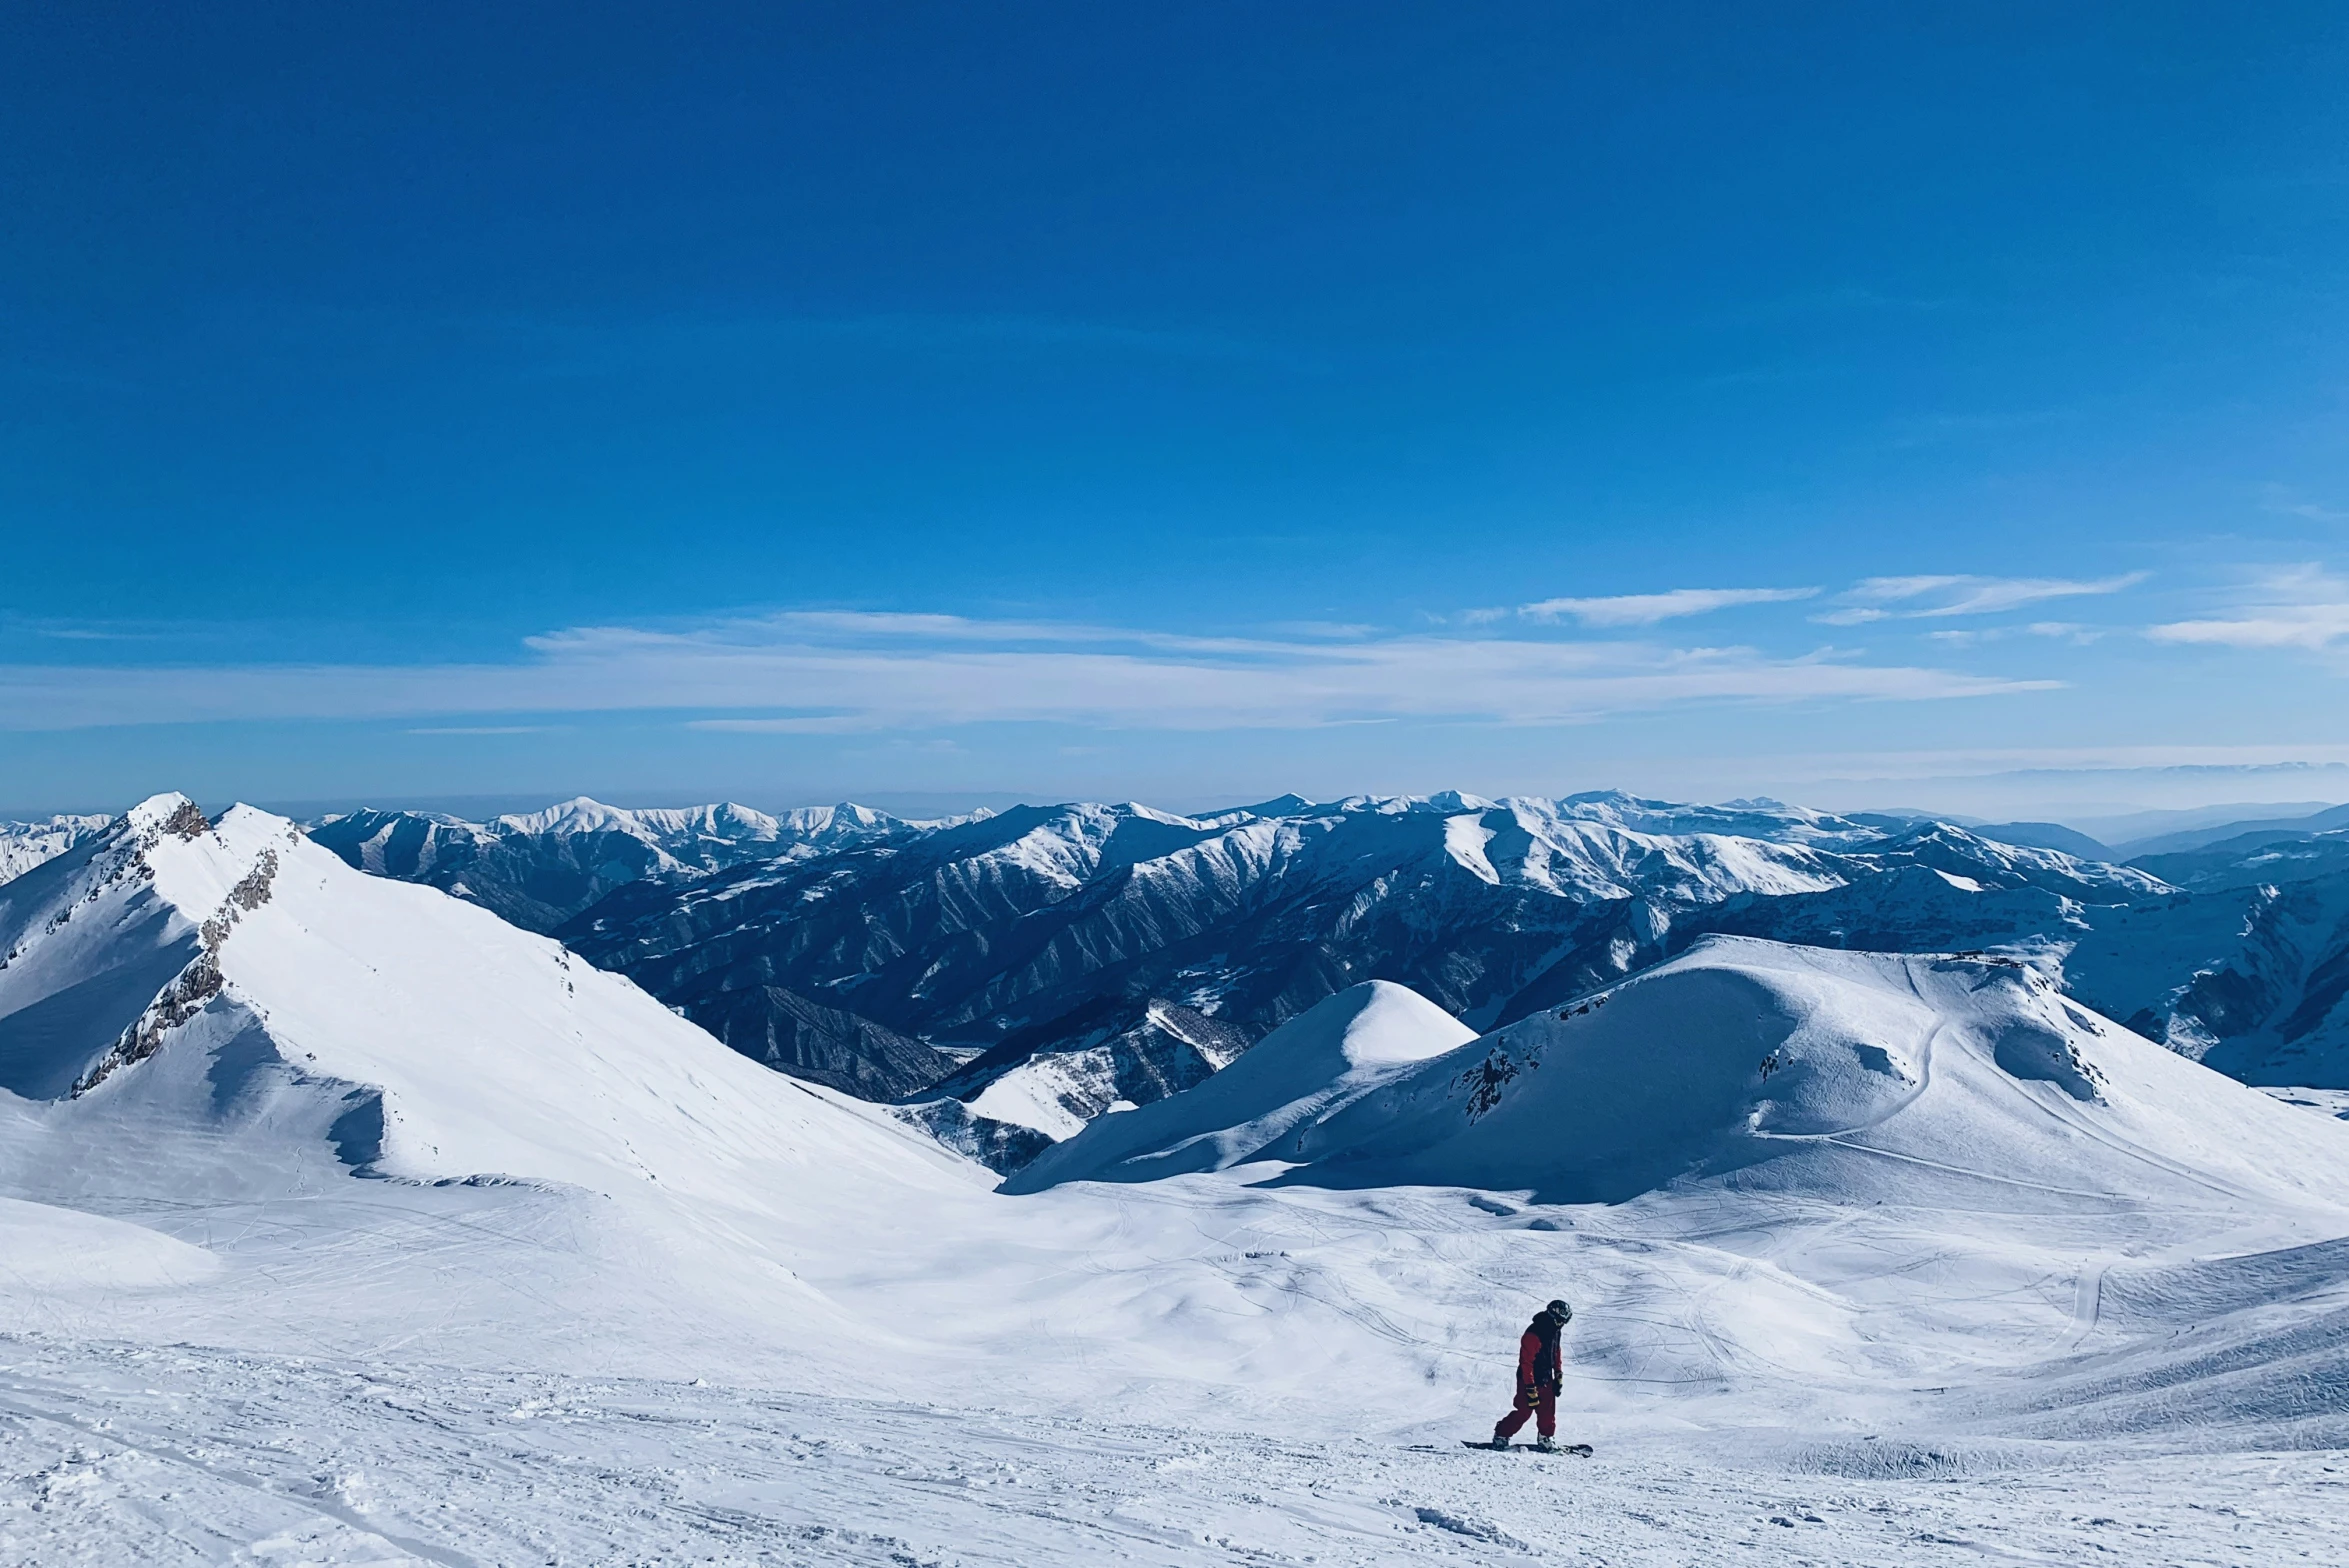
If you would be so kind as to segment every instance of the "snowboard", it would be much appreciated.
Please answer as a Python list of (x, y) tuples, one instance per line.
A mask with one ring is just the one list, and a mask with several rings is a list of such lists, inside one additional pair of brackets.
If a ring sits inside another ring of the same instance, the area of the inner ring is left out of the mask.
[[(1590, 1444), (1561, 1444), (1546, 1452), (1587, 1458), (1593, 1456), (1594, 1450)], [(1487, 1451), (1502, 1451), (1493, 1448), (1489, 1440), (1462, 1440), (1462, 1446)], [(1525, 1453), (1541, 1453), (1546, 1451), (1533, 1444), (1513, 1444), (1506, 1451)]]

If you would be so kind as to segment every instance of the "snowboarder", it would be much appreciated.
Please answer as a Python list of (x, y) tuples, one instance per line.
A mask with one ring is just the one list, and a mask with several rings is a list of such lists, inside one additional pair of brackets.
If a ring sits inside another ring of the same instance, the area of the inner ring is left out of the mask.
[(1511, 1438), (1532, 1418), (1537, 1418), (1537, 1447), (1545, 1451), (1555, 1450), (1556, 1400), (1562, 1384), (1561, 1332), (1572, 1316), (1572, 1308), (1562, 1300), (1552, 1300), (1534, 1318), (1520, 1339), (1516, 1396), (1512, 1410), (1496, 1424), (1491, 1446), (1496, 1449), (1509, 1449)]

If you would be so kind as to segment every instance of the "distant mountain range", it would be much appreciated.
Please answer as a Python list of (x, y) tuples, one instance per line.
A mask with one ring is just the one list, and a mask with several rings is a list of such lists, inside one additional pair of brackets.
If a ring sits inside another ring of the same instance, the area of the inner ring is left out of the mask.
[(60, 815), (32, 822), (0, 821), (0, 883), (6, 882), (98, 835), (116, 819), (102, 815)]
[(1004, 1164), (1121, 1103), (1143, 1104), (1204, 1078), (1246, 1044), (1330, 995), (1369, 978), (1402, 982), (1478, 1028), (1491, 1028), (1614, 982), (1699, 930), (1800, 925), (1827, 945), (1980, 946), (2060, 923), (2064, 909), (2162, 896), (2170, 889), (2145, 873), (1982, 840), (1943, 825), (1846, 819), (1760, 801), (1699, 808), (1607, 795), (1500, 803), (1452, 794), (1316, 804), (1288, 798), (1199, 819), (1124, 804), (1039, 807), (812, 855), (739, 865), (689, 882), (639, 882), (619, 889), (555, 933), (595, 963), (622, 970), (723, 1037), (758, 1050), (761, 1011), (804, 1000), (934, 1046), (980, 1054), (929, 1084), (899, 1081), (900, 1096), (929, 1090), (921, 1116), (949, 1142)]
[(535, 813), (505, 815), (478, 823), (440, 814), (366, 810), (322, 818), (308, 827), (312, 837), (354, 866), (372, 873), (431, 885), (481, 904), (527, 930), (549, 931), (619, 886), (642, 880), (688, 880), (749, 861), (796, 857), (950, 825), (945, 822), (909, 822), (855, 804), (801, 808), (773, 816), (731, 803), (676, 809), (621, 809), (580, 797)]
[(734, 806), (631, 812), (583, 800), (481, 823), (409, 812), (356, 812), (311, 824), (310, 837), (361, 870), (442, 887), (621, 972), (743, 1053), (784, 1071), (899, 1108), (948, 1143), (1010, 1171), (1117, 1106), (1147, 1104), (1203, 1080), (1284, 1022), (1364, 980), (1401, 982), (1483, 1031), (1606, 988), (1714, 933), (1887, 953), (2004, 949), (2050, 971), (2072, 996), (2149, 1037), (2254, 1084), (2349, 1085), (2349, 835), (2340, 809), (2280, 822), (2206, 825), (2127, 865), (2070, 851), (2053, 823), (1968, 828), (1912, 815), (1834, 815), (1760, 799), (1697, 806), (1603, 793), (1495, 802), (1457, 793), (1313, 803), (1294, 796), (1202, 816), (1083, 802), (923, 823), (848, 805), (769, 815)]

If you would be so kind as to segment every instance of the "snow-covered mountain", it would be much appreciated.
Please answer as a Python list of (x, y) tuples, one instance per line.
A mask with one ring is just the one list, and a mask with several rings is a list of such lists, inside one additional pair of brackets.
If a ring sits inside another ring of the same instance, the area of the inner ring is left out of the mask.
[(1261, 1160), (1283, 1161), (1303, 1152), (1292, 1136), (1426, 1062), (1472, 1041), (1474, 1032), (1405, 986), (1370, 980), (1341, 991), (1284, 1024), (1231, 1065), (1195, 1086), (1124, 1114), (1097, 1118), (1049, 1148), (1005, 1183), (1007, 1192), (1034, 1192), (1068, 1180), (1148, 1180), (1187, 1172), (1220, 1170)]
[(1094, 1003), (1026, 1032), (1015, 1032), (913, 1097), (904, 1114), (949, 1146), (1000, 1170), (1013, 1169), (1107, 1111), (1155, 1101), (1221, 1071), (1252, 1046), (1254, 1035), (1188, 1007), (1159, 998), (1104, 995)]
[[(2110, 1517), (2159, 1521), (2163, 1554), (2234, 1561), (2241, 1519), (2166, 1501), (2223, 1484), (2289, 1516), (2259, 1537), (2322, 1560), (2323, 1533), (2289, 1521), (2338, 1505), (2320, 1450), (2349, 1441), (2338, 1370), (2349, 1336), (2349, 1124), (2257, 1094), (2096, 1018), (2021, 961), (1840, 953), (1728, 938), (1480, 1034), (1393, 981), (1349, 982), (1198, 1083), (1088, 1120), (1008, 1185), (874, 1106), (762, 1068), (614, 975), (437, 890), (359, 875), (281, 818), (163, 798), (0, 890), (0, 1559), (46, 1561), (479, 1562), (680, 1558), (1003, 1563), (1086, 1560), (1423, 1562), (1452, 1555), (1771, 1562), (1792, 1542), (1819, 1559), (1925, 1563), (1962, 1531), (2044, 1561), (2086, 1560)], [(1516, 1336), (1532, 1303), (1572, 1298), (1565, 1424), (1601, 1448), (1563, 1514), (1534, 1461), (1464, 1453), (1508, 1401)], [(1104, 1043), (1158, 1029), (1221, 1053), (1188, 1016), (1147, 1008), (1094, 1015)], [(1360, 813), (1372, 827), (1466, 844), (1465, 811)]]
[[(2308, 1393), (2305, 1379), (2349, 1342), (2345, 1243), (2288, 1244), (2287, 1234), (2339, 1233), (2349, 1154), (2342, 1125), (2226, 1079), (2070, 1002), (2043, 970), (2007, 958), (1843, 953), (1717, 936), (1614, 987), (1455, 1046), (1429, 1003), (1384, 983), (1341, 993), (1279, 1030), (1226, 1073), (1153, 1105), (1096, 1120), (1004, 1183), (1012, 1194), (1084, 1189), (1102, 1181), (1189, 1192), (1210, 1181), (1292, 1193), (1463, 1191), (1527, 1241), (1568, 1232), (1580, 1267), (1612, 1278), (1593, 1294), (1674, 1320), (1679, 1287), (1632, 1285), (1644, 1267), (1615, 1252), (1626, 1219), (1651, 1243), (1728, 1250), (1701, 1268), (1755, 1282), (1739, 1312), (1777, 1318), (1766, 1357), (1780, 1374), (1842, 1380), (1873, 1359), (1896, 1381), (1922, 1373), (1930, 1338), (1974, 1339), (1997, 1317), (2050, 1358), (1952, 1406), (1976, 1411), (2006, 1401), (2006, 1435), (2071, 1436), (2183, 1416), (2349, 1422), (2349, 1404)], [(1582, 1346), (1624, 1376), (1671, 1381), (1711, 1359), (1701, 1342), (1727, 1320), (1702, 1311), (1684, 1365), (1645, 1331), (1609, 1331), (1610, 1347)], [(2050, 1294), (2046, 1262), (2085, 1247), (2105, 1260)], [(2168, 1250), (2185, 1231), (2239, 1240), (2190, 1265)], [(2149, 1225), (2173, 1238), (2143, 1252)]]
[(689, 882), (623, 886), (560, 931), (566, 941), (728, 1037), (743, 994), (771, 987), (977, 1059), (932, 1090), (917, 1114), (951, 1143), (1006, 1168), (1118, 1102), (1144, 1103), (1199, 1079), (1242, 1046), (1331, 995), (1373, 977), (1406, 984), (1482, 1028), (1600, 988), (1716, 926), (1806, 924), (1830, 945), (1977, 946), (2081, 925), (2083, 909), (2170, 895), (2152, 876), (1908, 819), (1849, 819), (1759, 800), (1693, 807), (1614, 794), (1493, 802), (1455, 793), (1421, 798), (1355, 798), (1320, 806), (1291, 797), (1213, 816), (1184, 817), (1130, 804), (1020, 808), (988, 819), (785, 860), (747, 863)]
[[(1712, 936), (1685, 954), (1585, 1000), (1455, 1046), (1441, 1013), (1401, 988), (1339, 995), (1275, 1033), (1229, 1073), (1145, 1109), (1099, 1120), (1009, 1180), (1007, 1190), (1030, 1191), (1073, 1179), (1151, 1180), (1179, 1171), (1276, 1161), (1282, 1182), (1525, 1191), (1543, 1203), (1616, 1204), (1702, 1177), (1848, 1205), (1911, 1201), (1922, 1182), (1943, 1198), (1968, 1186), (2129, 1193), (2138, 1201), (2191, 1205), (2216, 1182), (2286, 1207), (2330, 1204), (2349, 1175), (2349, 1142), (2326, 1124), (2190, 1062), (2064, 998), (2047, 975), (2012, 959), (1839, 952)], [(1376, 1010), (1418, 1007), (1383, 1051), (1355, 1049)]]
[(565, 1183), (611, 1194), (655, 1182), (665, 1190), (743, 1202), (745, 1168), (822, 1164), (829, 1173), (925, 1164), (896, 1123), (852, 1100), (811, 1105), (808, 1092), (729, 1051), (628, 981), (438, 891), (358, 875), (284, 819), (241, 806), (214, 823), (182, 795), (145, 801), (97, 837), (0, 888), (0, 1088), (23, 1100), (73, 1105), (84, 1116), (161, 1096), (171, 1117), (232, 1120), (257, 1115), (335, 1146), (347, 1164), (373, 1174), (427, 1181), (489, 1176)]
[(2190, 852), (2223, 845), (2241, 849), (2253, 847), (2259, 842), (2277, 842), (2314, 836), (2329, 831), (2349, 829), (2349, 805), (2334, 805), (2310, 812), (2280, 813), (2274, 809), (2229, 820), (2204, 821), (2195, 826), (2134, 838), (2121, 847), (2119, 853), (2132, 860)]
[(0, 883), (4, 883), (103, 831), (114, 819), (104, 815), (57, 815), (41, 821), (0, 821)]
[(2282, 840), (2259, 833), (2194, 850), (2147, 857), (2145, 865), (2180, 884), (2180, 894), (2136, 907), (2099, 912), (2065, 958), (2072, 988), (2151, 1038), (2253, 1084), (2349, 1088), (2349, 832), (2333, 829)]
[(769, 1065), (873, 1099), (901, 1099), (942, 1140), (1008, 1171), (1096, 1114), (1184, 1088), (1320, 999), (1371, 977), (1406, 983), (1480, 1028), (1589, 993), (1715, 932), (1881, 952), (2027, 948), (2083, 1003), (2251, 1082), (2349, 1086), (2349, 933), (2321, 814), (2123, 867), (2016, 840), (2059, 837), (2043, 824), (1975, 830), (1916, 816), (1838, 816), (1759, 799), (1698, 806), (1603, 793), (1497, 802), (1451, 793), (1313, 803), (1294, 796), (1192, 817), (1131, 805), (1072, 804), (949, 823), (906, 823), (844, 806), (769, 817), (729, 807), (624, 814), (586, 801), (482, 825), (385, 815), (338, 819), (313, 830), (357, 866), (446, 887), (566, 939)]
[(620, 885), (640, 880), (686, 880), (747, 861), (802, 857), (935, 828), (942, 823), (909, 822), (854, 804), (798, 808), (776, 817), (731, 803), (676, 809), (623, 809), (580, 797), (534, 813), (503, 815), (482, 823), (431, 813), (367, 810), (331, 816), (310, 825), (311, 836), (354, 866), (373, 874), (429, 884), (492, 909), (524, 929), (547, 932)]

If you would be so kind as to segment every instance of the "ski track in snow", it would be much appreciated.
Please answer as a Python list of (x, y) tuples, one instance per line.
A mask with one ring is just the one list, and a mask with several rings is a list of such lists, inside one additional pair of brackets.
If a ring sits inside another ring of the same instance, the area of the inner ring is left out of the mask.
[[(2334, 1562), (2349, 1513), (2349, 1458), (2331, 1451), (2187, 1456), (2050, 1446), (1918, 1479), (1831, 1474), (1726, 1452), (1738, 1439), (1636, 1438), (1586, 1459), (1337, 1439), (1322, 1441), (659, 1381), (471, 1372), (11, 1336), (0, 1338), (0, 1562), (34, 1564), (503, 1565), (1229, 1563), (1937, 1564), (1950, 1562), (2232, 1564)], [(1886, 1468), (1918, 1461), (1895, 1448)]]

